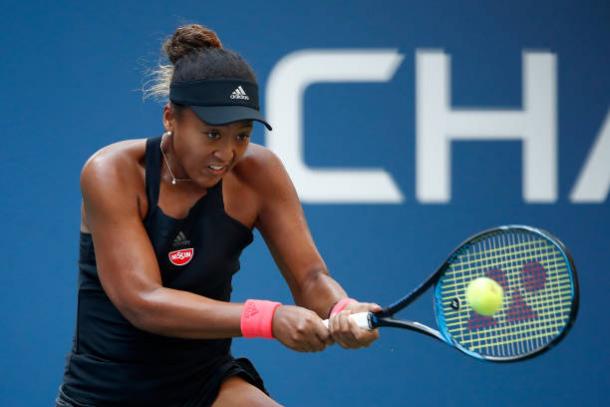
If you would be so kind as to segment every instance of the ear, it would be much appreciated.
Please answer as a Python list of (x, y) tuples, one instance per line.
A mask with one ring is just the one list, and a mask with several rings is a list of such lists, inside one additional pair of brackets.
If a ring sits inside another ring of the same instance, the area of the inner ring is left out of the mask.
[(174, 130), (175, 122), (175, 113), (170, 103), (168, 103), (164, 106), (163, 111), (163, 125), (166, 131), (172, 131)]

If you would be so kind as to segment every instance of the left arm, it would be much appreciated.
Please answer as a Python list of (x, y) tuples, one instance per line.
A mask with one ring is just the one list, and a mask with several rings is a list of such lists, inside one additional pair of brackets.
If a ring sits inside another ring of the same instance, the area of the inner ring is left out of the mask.
[(329, 275), (327, 267), (317, 249), (310, 233), (299, 199), (290, 179), (279, 158), (267, 149), (259, 148), (257, 152), (257, 183), (256, 188), (259, 199), (259, 212), (255, 225), (262, 235), (275, 261), (288, 284), (296, 304), (314, 311), (322, 318), (327, 318), (331, 307), (338, 301), (348, 296), (338, 283)]
[[(258, 183), (256, 187), (259, 198), (259, 212), (255, 226), (259, 229), (273, 257), (289, 286), (296, 304), (314, 311), (323, 319), (328, 318), (331, 309), (340, 299), (348, 297), (342, 287), (329, 275), (328, 270), (314, 243), (295, 189), (279, 158), (267, 149), (261, 148), (258, 152), (261, 168), (257, 175)], [(378, 336), (377, 331), (370, 332), (359, 328), (347, 316), (352, 312), (381, 310), (377, 304), (353, 303), (338, 315), (331, 319), (330, 328), (332, 337), (344, 348), (356, 348), (370, 345)]]

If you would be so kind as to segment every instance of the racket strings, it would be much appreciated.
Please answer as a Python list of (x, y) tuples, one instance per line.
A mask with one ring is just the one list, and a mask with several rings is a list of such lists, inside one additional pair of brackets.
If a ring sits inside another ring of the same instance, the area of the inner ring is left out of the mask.
[[(441, 311), (439, 325), (458, 345), (471, 352), (492, 357), (508, 357), (526, 354), (545, 346), (560, 334), (569, 321), (574, 288), (568, 263), (564, 255), (553, 243), (538, 235), (527, 231), (517, 231), (486, 236), (458, 251), (452, 259), (437, 289), (437, 303)], [(469, 282), (480, 276), (486, 276), (498, 282), (504, 288), (504, 304), (501, 310), (491, 317), (484, 317), (474, 312), (466, 303), (465, 294)], [(455, 309), (456, 298), (460, 307)]]

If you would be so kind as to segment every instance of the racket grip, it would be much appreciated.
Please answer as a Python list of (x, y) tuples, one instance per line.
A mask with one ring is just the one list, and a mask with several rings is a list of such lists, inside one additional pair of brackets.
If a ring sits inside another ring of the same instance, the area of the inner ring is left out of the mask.
[[(355, 321), (358, 326), (363, 329), (371, 330), (373, 329), (370, 322), (370, 318), (371, 312), (357, 312), (359, 313), (350, 314), (348, 317)], [(329, 320), (327, 319), (322, 321), (326, 328), (330, 327), (329, 326)]]

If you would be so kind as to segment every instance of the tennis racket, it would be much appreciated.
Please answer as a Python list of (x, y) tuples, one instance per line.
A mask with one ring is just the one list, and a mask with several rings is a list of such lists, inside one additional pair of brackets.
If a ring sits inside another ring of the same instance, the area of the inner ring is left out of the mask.
[[(482, 232), (468, 239), (453, 252), (439, 269), (418, 287), (404, 297), (379, 312), (363, 312), (350, 315), (360, 327), (370, 329), (381, 327), (390, 327), (406, 329), (426, 334), (478, 359), (499, 362), (522, 360), (540, 354), (554, 346), (567, 334), (577, 315), (578, 303), (578, 284), (574, 263), (566, 247), (556, 238), (547, 232), (529, 226), (512, 225), (499, 227)], [(480, 315), (473, 310), (466, 301), (466, 289), (470, 281), (483, 276), (493, 279), (503, 287), (504, 297), (502, 308), (490, 317)], [(393, 318), (395, 314), (406, 307), (432, 286), (435, 317), (438, 330), (418, 322)]]

